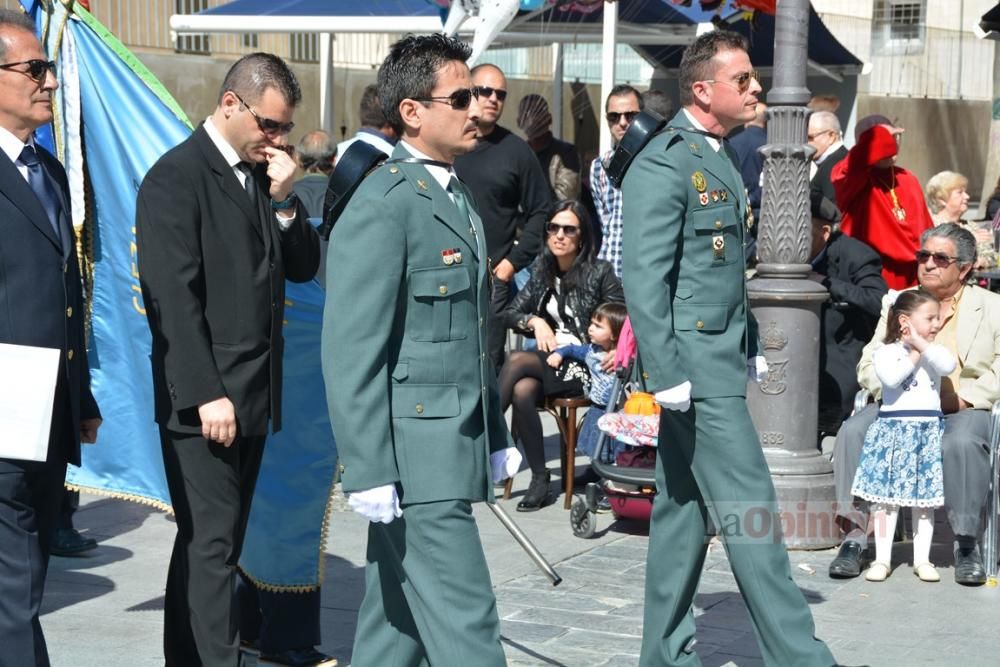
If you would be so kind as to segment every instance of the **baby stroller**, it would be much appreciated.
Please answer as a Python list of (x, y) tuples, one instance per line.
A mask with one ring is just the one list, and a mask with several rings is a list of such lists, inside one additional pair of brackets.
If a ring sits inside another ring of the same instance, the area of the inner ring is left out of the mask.
[[(573, 534), (581, 538), (591, 538), (597, 529), (598, 503), (602, 492), (606, 496), (615, 520), (630, 519), (649, 522), (653, 500), (656, 494), (655, 469), (657, 417), (650, 415), (630, 415), (619, 412), (624, 406), (630, 386), (636, 386), (635, 344), (630, 323), (627, 319), (620, 336), (616, 354), (616, 378), (612, 388), (607, 413), (598, 420), (600, 433), (590, 466), (601, 480), (587, 484), (584, 496), (576, 496), (571, 508), (570, 521)], [(622, 449), (617, 443), (628, 445), (627, 450), (611, 453)]]

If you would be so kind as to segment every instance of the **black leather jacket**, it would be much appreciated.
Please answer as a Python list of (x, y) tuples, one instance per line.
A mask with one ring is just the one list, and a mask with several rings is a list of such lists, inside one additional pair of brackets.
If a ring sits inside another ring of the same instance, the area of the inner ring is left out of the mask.
[[(620, 281), (614, 273), (612, 265), (604, 260), (595, 260), (590, 271), (585, 275), (581, 285), (566, 295), (567, 304), (573, 314), (573, 321), (566, 323), (568, 330), (584, 343), (590, 342), (587, 331), (592, 313), (602, 302), (624, 302), (624, 292)], [(550, 293), (549, 288), (543, 284), (539, 276), (539, 265), (545, 259), (541, 255), (531, 264), (531, 276), (523, 289), (519, 291), (512, 301), (498, 316), (504, 326), (528, 337), (534, 337), (534, 333), (526, 324), (534, 316), (542, 317), (555, 331), (555, 323), (545, 309), (545, 302)]]

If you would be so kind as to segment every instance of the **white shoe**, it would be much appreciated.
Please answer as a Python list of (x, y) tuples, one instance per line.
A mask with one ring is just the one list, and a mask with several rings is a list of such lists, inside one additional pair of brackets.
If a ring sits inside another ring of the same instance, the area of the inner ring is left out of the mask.
[(934, 565), (929, 562), (925, 562), (918, 565), (914, 566), (913, 572), (921, 581), (928, 582), (936, 582), (940, 581), (940, 576)]
[(889, 564), (883, 562), (875, 561), (870, 566), (865, 573), (865, 580), (872, 582), (884, 582), (888, 577), (891, 572), (891, 568)]

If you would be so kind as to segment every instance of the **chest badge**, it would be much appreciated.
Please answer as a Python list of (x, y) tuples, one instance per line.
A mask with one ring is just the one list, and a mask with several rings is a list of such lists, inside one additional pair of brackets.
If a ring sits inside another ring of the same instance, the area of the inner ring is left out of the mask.
[(450, 266), (455, 263), (454, 250), (452, 249), (441, 250), (442, 260), (446, 266)]
[(725, 259), (725, 239), (723, 235), (713, 235), (712, 239), (713, 255), (714, 259)]
[(707, 205), (709, 201), (709, 197), (708, 193), (704, 192), (702, 192), (699, 196), (699, 201), (701, 206), (705, 206)]
[(691, 179), (693, 185), (697, 192), (704, 193), (707, 189), (707, 181), (704, 175), (701, 171), (697, 171), (692, 174)]

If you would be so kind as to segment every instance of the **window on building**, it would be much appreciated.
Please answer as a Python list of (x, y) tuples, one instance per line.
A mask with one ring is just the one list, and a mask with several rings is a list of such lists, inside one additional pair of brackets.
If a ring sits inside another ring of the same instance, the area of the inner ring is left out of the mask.
[(306, 62), (319, 62), (319, 35), (316, 33), (293, 33), (289, 35), (290, 43), (290, 59), (293, 61)]
[(241, 36), (241, 47), (247, 49), (253, 49), (255, 50), (259, 48), (258, 33), (243, 33)]
[(927, 0), (875, 0), (872, 33), (875, 53), (918, 53), (923, 50), (926, 34), (926, 10)]
[[(210, 52), (210, 37), (206, 34), (188, 34), (184, 35), (178, 35), (175, 48), (177, 52), (205, 54)], [(208, 0), (174, 0), (174, 9), (176, 14), (192, 14), (197, 13), (209, 8)]]

